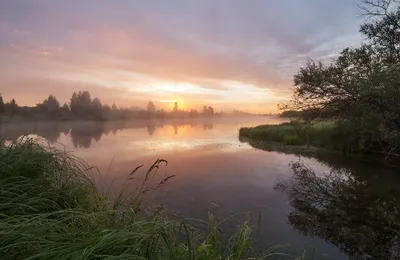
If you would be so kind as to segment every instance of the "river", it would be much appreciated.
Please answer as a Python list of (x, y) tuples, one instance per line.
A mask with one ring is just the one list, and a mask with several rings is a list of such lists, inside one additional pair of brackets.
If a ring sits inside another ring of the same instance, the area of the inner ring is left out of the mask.
[(208, 211), (214, 213), (218, 220), (226, 220), (221, 225), (222, 233), (230, 233), (235, 225), (247, 220), (253, 227), (254, 241), (257, 249), (267, 249), (273, 246), (282, 245), (277, 251), (298, 255), (307, 249), (308, 256), (313, 253), (322, 259), (398, 259), (400, 250), (398, 233), (400, 221), (400, 178), (396, 171), (373, 162), (329, 154), (310, 156), (270, 151), (258, 142), (249, 142), (238, 138), (239, 127), (279, 123), (281, 119), (273, 117), (247, 117), (239, 118), (150, 121), (102, 123), (85, 122), (79, 123), (23, 123), (16, 125), (0, 125), (0, 135), (14, 140), (26, 132), (34, 136), (46, 137), (50, 145), (72, 152), (98, 168), (102, 175), (95, 175), (105, 194), (111, 197), (116, 195), (128, 182), (129, 173), (136, 167), (143, 164), (137, 175), (143, 175), (145, 170), (158, 158), (168, 160), (168, 166), (160, 168), (156, 181), (168, 176), (175, 175), (160, 188), (147, 194), (144, 205), (162, 204), (168, 215), (178, 218), (206, 219)]

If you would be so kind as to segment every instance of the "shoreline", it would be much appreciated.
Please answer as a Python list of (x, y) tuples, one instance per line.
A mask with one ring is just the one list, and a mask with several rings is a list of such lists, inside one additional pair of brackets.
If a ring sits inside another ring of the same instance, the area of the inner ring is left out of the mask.
[(337, 156), (345, 158), (349, 160), (355, 160), (363, 162), (372, 163), (379, 163), (386, 167), (393, 168), (399, 167), (394, 161), (385, 161), (385, 159), (376, 157), (356, 154), (345, 154), (340, 152), (327, 149), (319, 147), (302, 145), (288, 145), (282, 142), (265, 141), (263, 140), (240, 136), (239, 137), (240, 142), (247, 143), (254, 148), (265, 151), (281, 153), (289, 155), (293, 155), (302, 156), (310, 158), (310, 157), (318, 159), (319, 155), (330, 156)]

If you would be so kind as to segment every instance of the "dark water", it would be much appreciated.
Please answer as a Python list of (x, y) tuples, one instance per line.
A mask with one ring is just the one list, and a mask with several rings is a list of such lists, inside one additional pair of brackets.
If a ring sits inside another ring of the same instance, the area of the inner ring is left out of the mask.
[(233, 215), (221, 225), (223, 233), (227, 233), (242, 221), (249, 220), (254, 227), (254, 238), (258, 248), (267, 248), (278, 245), (288, 245), (279, 250), (296, 255), (306, 249), (310, 255), (314, 250), (318, 256), (325, 255), (319, 259), (399, 259), (400, 247), (398, 233), (400, 221), (400, 178), (396, 171), (370, 161), (362, 162), (357, 159), (323, 154), (312, 157), (301, 156), (270, 151), (260, 143), (240, 141), (238, 137), (238, 129), (243, 126), (273, 123), (278, 123), (280, 119), (265, 117), (251, 117), (239, 119), (170, 121), (150, 121), (107, 123), (51, 123), (8, 125), (0, 126), (0, 135), (14, 139), (27, 132), (48, 138), (50, 144), (74, 153), (100, 169), (103, 175), (96, 177), (110, 196), (126, 185), (127, 174), (138, 165), (150, 166), (158, 157), (168, 160), (169, 166), (160, 170), (160, 176), (177, 175), (159, 190), (148, 195), (147, 204), (163, 204), (169, 214), (178, 217), (207, 218), (207, 212), (212, 212), (221, 220)]

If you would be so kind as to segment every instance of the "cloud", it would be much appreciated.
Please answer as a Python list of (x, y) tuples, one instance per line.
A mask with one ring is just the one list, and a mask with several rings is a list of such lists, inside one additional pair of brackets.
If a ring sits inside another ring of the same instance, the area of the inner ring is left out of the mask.
[[(200, 103), (202, 98), (216, 102), (218, 98), (229, 97), (233, 103), (252, 102), (246, 90), (250, 93), (256, 88), (265, 96), (263, 89), (276, 99), (267, 102), (275, 102), (288, 95), (293, 75), (307, 58), (329, 58), (347, 45), (352, 45), (359, 41), (356, 1), (348, 0), (331, 1), (327, 0), (240, 1), (222, 0), (189, 1), (185, 0), (169, 1), (121, 1), (89, 0), (84, 2), (76, 0), (58, 2), (42, 0), (8, 0), (3, 2), (0, 11), (0, 57), (7, 59), (8, 65), (1, 64), (0, 83), (15, 74), (21, 77), (45, 78), (60, 81), (77, 81), (109, 89), (114, 87), (128, 91), (141, 93), (140, 88), (153, 88), (174, 82), (184, 82), (197, 86), (203, 95), (192, 96), (191, 89), (178, 93)], [(225, 82), (235, 82), (244, 86), (239, 91)], [(159, 95), (146, 91), (147, 98), (153, 98)], [(73, 88), (67, 84), (62, 88)], [(170, 92), (164, 90), (169, 99)], [(217, 94), (209, 93), (215, 90)]]

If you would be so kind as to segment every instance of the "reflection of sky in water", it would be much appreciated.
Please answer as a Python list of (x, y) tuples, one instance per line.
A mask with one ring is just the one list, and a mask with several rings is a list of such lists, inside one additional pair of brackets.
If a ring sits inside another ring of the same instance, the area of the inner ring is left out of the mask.
[[(158, 157), (169, 161), (168, 167), (160, 169), (161, 176), (172, 174), (176, 175), (165, 187), (148, 197), (148, 203), (161, 203), (172, 213), (183, 217), (206, 218), (208, 211), (214, 212), (219, 219), (242, 212), (262, 213), (262, 227), (257, 240), (267, 247), (279, 244), (291, 244), (295, 253), (299, 249), (308, 249), (314, 246), (320, 251), (328, 253), (328, 259), (347, 259), (337, 248), (320, 239), (301, 235), (288, 222), (288, 215), (291, 211), (287, 197), (273, 189), (277, 182), (292, 177), (293, 173), (289, 164), (299, 160), (298, 156), (254, 149), (249, 143), (241, 143), (238, 138), (239, 127), (271, 123), (276, 123), (280, 119), (264, 117), (250, 117), (246, 119), (213, 120), (179, 121), (160, 122), (156, 121), (146, 121), (123, 123), (91, 123), (64, 125), (43, 124), (33, 127), (34, 136), (48, 136), (53, 145), (74, 153), (102, 171), (101, 183), (112, 192), (117, 193), (126, 182), (126, 177), (137, 165), (145, 164), (141, 175)], [(329, 172), (329, 167), (312, 158), (301, 158), (302, 162), (321, 176)], [(0, 126), (0, 132), (3, 136), (8, 133), (16, 137), (21, 130), (11, 127)]]
[(229, 143), (227, 143), (221, 142), (220, 144), (216, 143), (211, 140), (199, 140), (195, 141), (190, 140), (186, 141), (170, 141), (156, 142), (152, 141), (134, 142), (129, 142), (129, 145), (132, 145), (136, 147), (146, 147), (150, 151), (148, 152), (154, 151), (158, 152), (162, 151), (162, 152), (174, 150), (178, 150), (182, 151), (185, 150), (189, 150), (199, 148), (219, 148), (223, 147)]
[[(97, 134), (98, 128), (96, 124), (89, 127), (81, 126), (72, 126), (72, 130), (66, 133), (60, 133), (55, 144), (55, 146), (68, 151), (74, 151), (75, 154), (84, 158), (92, 164), (100, 167), (112, 160), (140, 160), (141, 157), (154, 156), (168, 156), (169, 153), (178, 153), (183, 152), (187, 153), (196, 152), (210, 153), (225, 152), (235, 152), (239, 150), (251, 149), (251, 146), (246, 143), (241, 143), (238, 139), (238, 132), (239, 128), (245, 125), (255, 125), (261, 123), (274, 123), (278, 121), (276, 118), (271, 120), (265, 118), (251, 118), (247, 120), (223, 122), (214, 121), (208, 122), (189, 122), (172, 125), (167, 122), (160, 125), (154, 125), (150, 122), (148, 126), (117, 129), (115, 132), (106, 130)], [(150, 134), (148, 129), (151, 128)]]

